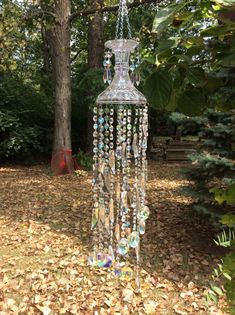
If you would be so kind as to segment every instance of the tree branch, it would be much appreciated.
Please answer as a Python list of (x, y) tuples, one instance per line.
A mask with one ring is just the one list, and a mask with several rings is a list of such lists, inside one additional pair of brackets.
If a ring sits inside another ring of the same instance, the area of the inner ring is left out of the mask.
[[(71, 14), (70, 21), (72, 21), (76, 18), (78, 17), (85, 16), (97, 13), (112, 12), (118, 11), (119, 5), (115, 5), (113, 6), (106, 7), (92, 8), (88, 9), (79, 11), (77, 11)], [(128, 8), (132, 8), (137, 7), (141, 5), (155, 3), (155, 4), (161, 2), (161, 0), (136, 0), (132, 3), (128, 3)]]
[(30, 20), (36, 18), (41, 18), (45, 16), (50, 16), (54, 18), (56, 17), (55, 13), (51, 11), (37, 10), (39, 11), (36, 11), (30, 14), (31, 15), (26, 15), (25, 18), (25, 20)]
[(81, 49), (79, 50), (78, 50), (76, 54), (71, 58), (71, 62), (74, 62), (82, 51), (85, 51), (85, 49)]

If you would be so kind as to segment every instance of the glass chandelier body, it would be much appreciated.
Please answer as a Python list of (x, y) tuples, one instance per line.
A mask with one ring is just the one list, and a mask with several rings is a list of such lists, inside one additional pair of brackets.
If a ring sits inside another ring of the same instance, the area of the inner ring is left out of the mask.
[[(131, 38), (125, 39), (123, 38), (123, 23), (126, 18), (128, 29), (128, 35), (131, 37), (126, 1), (121, 0), (119, 9), (116, 39), (108, 41), (105, 45), (106, 51), (104, 65), (105, 69), (104, 76), (104, 81), (110, 84), (106, 90), (99, 95), (93, 109), (94, 130), (93, 135), (94, 154), (93, 159), (93, 211), (92, 215), (93, 247), (89, 260), (90, 265), (98, 267), (112, 267), (114, 272), (118, 276), (132, 275), (132, 258), (136, 257), (137, 285), (139, 282), (140, 237), (145, 233), (146, 221), (149, 215), (149, 210), (145, 203), (145, 195), (147, 176), (147, 166), (146, 155), (148, 132), (148, 110), (146, 98), (133, 84), (139, 85), (140, 77), (136, 69), (140, 62), (139, 57), (133, 55), (139, 43)], [(115, 74), (112, 81), (111, 59), (114, 55), (115, 62)]]

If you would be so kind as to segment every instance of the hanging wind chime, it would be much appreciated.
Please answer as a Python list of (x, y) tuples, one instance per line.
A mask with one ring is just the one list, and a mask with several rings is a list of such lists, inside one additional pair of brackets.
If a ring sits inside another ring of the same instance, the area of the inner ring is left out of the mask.
[[(122, 277), (132, 276), (134, 273), (130, 267), (130, 262), (134, 252), (136, 259), (136, 276), (137, 288), (139, 284), (140, 236), (145, 233), (146, 220), (149, 216), (149, 210), (145, 203), (145, 191), (147, 172), (146, 154), (148, 131), (148, 111), (146, 97), (136, 89), (140, 82), (138, 67), (140, 63), (140, 57), (137, 48), (139, 43), (131, 38), (131, 33), (126, 0), (120, 0), (116, 30), (116, 39), (105, 42), (104, 77), (104, 82), (109, 84), (108, 88), (98, 96), (93, 111), (94, 128), (93, 137), (94, 152), (93, 161), (93, 193), (94, 205), (92, 217), (93, 248), (88, 260), (90, 265), (97, 267), (111, 267), (116, 275)], [(115, 60), (115, 74), (112, 81), (111, 59), (114, 54)], [(128, 36), (124, 39), (124, 27), (126, 23)]]

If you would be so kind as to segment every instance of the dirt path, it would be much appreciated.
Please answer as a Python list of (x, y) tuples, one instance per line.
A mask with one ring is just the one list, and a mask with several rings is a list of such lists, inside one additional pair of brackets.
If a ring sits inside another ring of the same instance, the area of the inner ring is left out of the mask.
[(0, 168), (0, 315), (21, 314), (41, 314), (45, 315), (56, 314), (110, 314), (114, 315), (150, 314), (165, 315), (182, 314), (228, 314), (223, 310), (223, 301), (217, 306), (205, 306), (205, 295), (213, 268), (220, 259), (219, 253), (213, 244), (212, 236), (207, 227), (195, 222), (188, 206), (189, 200), (180, 194), (178, 190), (185, 183), (179, 175), (177, 165), (166, 165), (154, 164), (149, 167), (148, 197), (151, 214), (142, 244), (141, 294), (135, 294), (133, 289), (134, 281), (119, 281), (110, 273), (105, 270), (95, 270), (87, 266), (87, 255), (89, 250), (91, 206), (91, 180), (90, 176), (52, 177), (46, 168), (35, 167), (31, 168), (12, 167)]

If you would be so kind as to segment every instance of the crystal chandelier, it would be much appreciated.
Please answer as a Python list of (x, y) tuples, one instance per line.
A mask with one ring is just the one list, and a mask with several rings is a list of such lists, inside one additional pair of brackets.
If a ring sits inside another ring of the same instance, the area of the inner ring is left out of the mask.
[[(140, 236), (145, 233), (146, 220), (149, 216), (149, 210), (145, 203), (145, 190), (147, 175), (147, 166), (146, 155), (148, 131), (148, 111), (146, 99), (142, 93), (138, 91), (134, 85), (139, 85), (140, 77), (137, 69), (140, 63), (139, 53), (135, 53), (139, 43), (131, 38), (131, 33), (126, 0), (120, 0), (116, 32), (116, 39), (105, 42), (104, 82), (109, 84), (106, 90), (99, 95), (93, 110), (94, 114), (93, 167), (93, 195), (94, 205), (92, 217), (93, 248), (88, 260), (91, 265), (97, 267), (111, 267), (116, 275), (125, 278), (132, 277), (135, 273), (136, 277), (137, 289), (139, 286)], [(114, 54), (115, 60), (115, 74), (112, 81), (111, 60)], [(131, 267), (132, 257), (136, 257), (135, 272)], [(127, 39), (124, 38), (124, 25), (127, 25)]]

